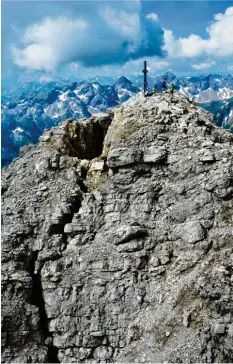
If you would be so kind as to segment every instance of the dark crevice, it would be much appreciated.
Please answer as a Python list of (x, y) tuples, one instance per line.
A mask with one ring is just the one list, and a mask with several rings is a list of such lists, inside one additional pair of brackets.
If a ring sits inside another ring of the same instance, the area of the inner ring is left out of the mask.
[(139, 274), (138, 271), (135, 271), (133, 272), (134, 284), (137, 284), (138, 282), (138, 278)]
[(211, 241), (210, 241), (204, 251), (205, 254), (208, 254), (210, 250), (211, 250), (213, 246), (213, 242)]
[(87, 193), (88, 191), (88, 189), (85, 183), (85, 181), (87, 177), (88, 168), (85, 168), (83, 165), (81, 168), (81, 177), (78, 182), (78, 184), (80, 188), (83, 193)]
[(1, 188), (1, 196), (3, 196), (6, 191), (7, 193), (7, 191), (9, 187), (10, 186), (4, 185), (2, 185)]
[(45, 303), (44, 301), (40, 274), (36, 274), (34, 273), (35, 267), (35, 263), (37, 259), (38, 255), (38, 251), (34, 251), (33, 253), (32, 251), (32, 255), (30, 263), (30, 272), (32, 279), (32, 287), (31, 300), (31, 304), (36, 306), (39, 308), (40, 322), (40, 329), (43, 334), (44, 338), (45, 339), (48, 335), (48, 326), (46, 313), (45, 308)]
[(145, 269), (145, 268), (147, 265), (149, 261), (150, 257), (149, 255), (145, 255), (141, 257), (140, 258), (140, 262), (138, 266), (138, 269), (141, 270), (141, 269)]
[(48, 351), (47, 355), (48, 359), (48, 363), (60, 363), (60, 362), (58, 358), (58, 348), (52, 345), (50, 346), (48, 346)]
[(62, 231), (62, 236), (63, 246), (64, 246), (62, 250), (62, 251), (66, 250), (68, 242), (68, 235), (63, 232)]
[(222, 197), (222, 200), (228, 202), (226, 201), (231, 201), (233, 196), (233, 193), (230, 193), (226, 196)]
[[(40, 318), (39, 327), (42, 334), (43, 339), (44, 343), (46, 339), (49, 335), (50, 334), (48, 330), (48, 319), (46, 314), (45, 305), (41, 280), (41, 277), (39, 273), (36, 274), (34, 273), (35, 269), (35, 264), (37, 260), (38, 255), (38, 251), (33, 251), (32, 254), (29, 264), (29, 272), (31, 276), (32, 280), (31, 304), (37, 306), (39, 309), (39, 314)], [(58, 348), (52, 345), (48, 345), (48, 363), (59, 363), (58, 356)]]
[(96, 154), (95, 157), (99, 157), (102, 153), (104, 140), (107, 130), (106, 131), (100, 127), (100, 125), (96, 123), (95, 125), (94, 123), (94, 134), (96, 137), (95, 141), (96, 139), (95, 154)]
[[(73, 157), (77, 157), (80, 159), (86, 159), (90, 160), (100, 156), (102, 152), (104, 140), (108, 129), (112, 121), (112, 117), (110, 115), (104, 122), (100, 122), (95, 120), (95, 118), (91, 118), (84, 123), (74, 123), (67, 127), (67, 137), (64, 143), (66, 144), (67, 154)], [(71, 135), (77, 135), (80, 137), (74, 137)]]
[[(42, 334), (44, 344), (47, 338), (52, 336), (48, 329), (48, 319), (46, 314), (44, 297), (43, 296), (43, 291), (40, 273), (35, 273), (35, 265), (38, 258), (39, 251), (35, 251), (31, 253), (31, 258), (29, 262), (29, 272), (31, 276), (32, 280), (32, 288), (30, 300), (31, 304), (36, 306), (39, 308), (39, 312), (40, 320), (39, 327)], [(71, 223), (73, 219), (74, 214), (78, 212), (81, 206), (82, 198), (81, 194), (73, 197), (70, 203), (70, 212), (63, 215), (61, 219), (58, 224), (52, 225), (49, 234), (61, 234), (62, 236), (64, 247), (63, 251), (66, 249), (68, 241), (67, 242), (68, 236), (64, 232), (64, 227), (67, 223)], [(47, 355), (47, 363), (59, 363), (58, 354), (59, 349), (50, 343), (47, 346), (48, 350)], [(80, 188), (83, 193), (87, 193), (87, 188), (84, 182), (86, 176), (83, 172), (82, 178), (78, 182)]]
[(88, 192), (88, 188), (87, 188), (86, 184), (85, 184), (83, 179), (80, 179), (78, 182), (80, 188), (82, 192), (87, 193)]
[(71, 220), (66, 222), (71, 222), (73, 217), (73, 214), (78, 212), (81, 206), (82, 201), (82, 197), (80, 196), (77, 196), (73, 197), (73, 200), (71, 206), (71, 218), (70, 216), (66, 216), (68, 217), (66, 218)]
[(83, 166), (81, 168), (81, 176), (82, 180), (85, 180), (87, 176), (88, 169)]

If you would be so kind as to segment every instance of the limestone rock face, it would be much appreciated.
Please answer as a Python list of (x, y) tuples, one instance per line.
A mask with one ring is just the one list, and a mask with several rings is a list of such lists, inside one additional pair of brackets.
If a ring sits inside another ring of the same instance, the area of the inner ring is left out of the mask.
[(25, 148), (17, 159), (2, 172), (2, 361), (15, 363), (80, 362), (92, 363), (103, 362), (229, 362), (233, 361), (233, 168), (233, 135), (215, 126), (211, 115), (179, 96), (171, 101), (168, 95), (157, 95), (147, 98), (137, 95), (112, 112), (79, 122), (70, 120), (45, 133), (38, 145)]

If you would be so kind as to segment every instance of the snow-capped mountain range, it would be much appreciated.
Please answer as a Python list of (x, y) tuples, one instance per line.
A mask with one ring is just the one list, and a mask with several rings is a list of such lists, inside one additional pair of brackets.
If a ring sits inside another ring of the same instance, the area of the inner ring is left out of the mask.
[(207, 103), (203, 104), (199, 104), (203, 107), (208, 111), (214, 114), (215, 115), (216, 123), (217, 125), (230, 130), (233, 134), (233, 96), (232, 98), (221, 100), (214, 101)]
[[(152, 77), (150, 76), (148, 77), (149, 83), (149, 87), (152, 88), (155, 83), (160, 91), (161, 89), (161, 83), (165, 77), (169, 85), (172, 81), (176, 86), (176, 88), (182, 92), (187, 95), (194, 96), (195, 101), (199, 103), (209, 102), (214, 101), (226, 99), (233, 97), (233, 76), (230, 74), (226, 77), (217, 74), (204, 76), (194, 77), (176, 77), (172, 72), (168, 72), (163, 75), (156, 76)], [(131, 78), (131, 81), (138, 85), (142, 86), (143, 80), (143, 76), (136, 76)]]
[[(17, 87), (2, 88), (2, 166), (6, 165), (18, 156), (20, 147), (31, 142), (35, 143), (46, 128), (56, 125), (68, 118), (79, 118), (88, 117), (96, 113), (105, 111), (108, 107), (113, 107), (122, 103), (127, 100), (134, 94), (140, 92), (143, 82), (143, 76), (133, 76), (130, 80), (123, 76), (116, 80), (109, 77), (98, 78), (85, 81), (79, 81), (73, 82), (66, 79), (59, 79), (53, 82), (41, 83), (32, 81), (20, 83)], [(177, 78), (173, 73), (167, 72), (166, 74), (148, 78), (149, 90), (156, 84), (158, 91), (160, 91), (162, 80), (166, 77), (168, 85), (172, 82), (176, 85), (176, 89), (192, 98), (206, 109), (215, 114), (216, 118), (217, 124), (230, 129), (233, 131), (233, 78), (230, 74), (226, 77), (219, 75), (210, 75), (202, 77)]]
[(79, 118), (90, 117), (92, 114), (105, 111), (108, 108), (118, 105), (127, 100), (134, 94), (141, 90), (125, 77), (121, 77), (112, 85), (102, 85), (94, 81), (90, 82), (85, 81), (81, 82), (70, 82), (67, 80), (60, 80), (56, 82), (41, 83), (31, 82), (20, 84), (18, 88), (3, 89), (2, 96), (2, 143), (1, 147), (2, 157), (2, 166), (6, 165), (13, 159), (18, 156), (20, 147), (31, 142), (35, 144), (44, 130), (58, 124), (68, 118)]

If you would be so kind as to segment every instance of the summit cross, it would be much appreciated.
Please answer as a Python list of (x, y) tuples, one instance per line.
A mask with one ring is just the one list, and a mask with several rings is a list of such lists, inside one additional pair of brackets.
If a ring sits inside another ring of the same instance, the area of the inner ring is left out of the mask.
[(144, 61), (144, 69), (142, 71), (144, 75), (144, 95), (146, 94), (147, 90), (147, 84), (148, 86), (147, 79), (147, 72), (148, 74), (147, 65), (147, 61)]

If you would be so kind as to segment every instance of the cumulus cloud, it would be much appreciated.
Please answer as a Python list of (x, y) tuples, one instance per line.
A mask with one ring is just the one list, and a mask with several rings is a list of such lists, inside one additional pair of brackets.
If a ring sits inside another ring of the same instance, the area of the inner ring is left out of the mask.
[(233, 66), (229, 66), (228, 69), (229, 71), (233, 72)]
[(133, 40), (138, 38), (141, 28), (139, 13), (133, 12), (135, 13), (130, 13), (126, 11), (122, 10), (115, 9), (110, 7), (106, 7), (101, 13), (101, 14), (109, 28), (113, 30), (113, 31), (123, 35), (123, 36), (127, 37), (128, 40), (131, 39)]
[(151, 13), (147, 15), (146, 18), (151, 20), (154, 21), (158, 21), (158, 19), (159, 19), (157, 14), (155, 13)]
[(133, 6), (126, 5), (122, 10), (123, 4), (117, 5), (105, 6), (97, 11), (92, 19), (78, 18), (74, 19), (67, 16), (43, 19), (40, 23), (34, 24), (30, 26), (25, 30), (21, 47), (15, 45), (12, 49), (12, 54), (15, 64), (20, 67), (32, 70), (51, 72), (61, 65), (71, 63), (87, 67), (93, 67), (114, 64), (123, 64), (128, 61), (138, 59), (142, 57), (149, 57), (154, 56), (163, 57), (165, 53), (162, 49), (164, 44), (163, 31), (159, 24), (154, 20), (156, 14), (148, 14), (152, 16), (143, 19), (140, 14), (140, 2)]
[(207, 40), (195, 34), (191, 34), (188, 38), (180, 38), (176, 39), (172, 31), (164, 28), (164, 34), (165, 44), (164, 48), (168, 53), (169, 56), (173, 58), (182, 57), (190, 58), (202, 56), (226, 57), (233, 56), (233, 7), (228, 7), (223, 15), (222, 13), (215, 15), (213, 23), (206, 29), (208, 36)]
[[(25, 45), (25, 47), (21, 49), (14, 47), (12, 49), (12, 53), (15, 64), (21, 67), (33, 70), (38, 70), (51, 71), (57, 67), (60, 64), (68, 62), (74, 55), (76, 44), (76, 40), (79, 40), (82, 36), (84, 43), (86, 38), (86, 32), (88, 31), (89, 25), (86, 21), (80, 19), (72, 20), (65, 17), (59, 17), (55, 19), (46, 18), (39, 24), (35, 24), (27, 28), (25, 32), (22, 40)], [(77, 35), (74, 40), (75, 33)]]
[(210, 68), (216, 64), (216, 62), (214, 61), (208, 61), (210, 62), (206, 61), (208, 62), (204, 62), (197, 64), (192, 64), (192, 67), (197, 70), (201, 70)]

